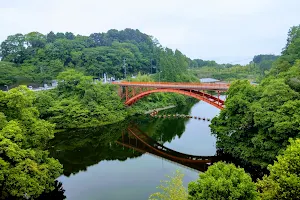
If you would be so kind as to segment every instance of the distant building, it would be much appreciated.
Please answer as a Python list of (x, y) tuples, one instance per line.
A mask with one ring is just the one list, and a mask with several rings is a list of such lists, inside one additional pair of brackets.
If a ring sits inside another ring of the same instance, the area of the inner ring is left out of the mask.
[(200, 81), (202, 83), (214, 83), (219, 82), (221, 81), (216, 79), (210, 78), (201, 78)]
[(52, 84), (51, 82), (52, 87), (57, 87), (58, 83), (57, 80), (52, 80)]

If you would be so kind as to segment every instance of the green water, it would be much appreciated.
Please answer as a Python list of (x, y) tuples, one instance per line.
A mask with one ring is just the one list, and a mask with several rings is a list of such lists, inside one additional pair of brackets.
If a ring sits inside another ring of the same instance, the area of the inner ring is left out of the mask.
[[(63, 185), (67, 199), (76, 200), (82, 199), (125, 200), (136, 200), (148, 199), (149, 195), (157, 191), (156, 187), (160, 184), (160, 180), (165, 179), (165, 175), (171, 175), (176, 169), (180, 169), (185, 175), (184, 182), (185, 186), (190, 181), (197, 179), (199, 172), (178, 162), (169, 160), (159, 155), (154, 155), (148, 152), (130, 148), (120, 144), (124, 137), (131, 138), (131, 141), (135, 141), (134, 137), (128, 135), (128, 127), (134, 126), (138, 128), (154, 140), (166, 147), (181, 153), (202, 156), (212, 156), (216, 154), (215, 139), (210, 133), (209, 122), (201, 120), (191, 119), (158, 119), (145, 116), (140, 116), (117, 124), (90, 129), (75, 130), (58, 133), (52, 142), (51, 155), (59, 160), (64, 165), (64, 174), (58, 179)], [(219, 110), (204, 102), (200, 102), (193, 105), (182, 108), (176, 108), (161, 112), (159, 113), (182, 114), (187, 114), (211, 119), (220, 112)]]

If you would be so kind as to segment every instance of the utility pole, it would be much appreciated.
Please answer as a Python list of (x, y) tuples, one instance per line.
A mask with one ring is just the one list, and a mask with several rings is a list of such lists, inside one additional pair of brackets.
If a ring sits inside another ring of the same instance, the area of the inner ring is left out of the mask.
[(123, 61), (124, 73), (124, 74), (126, 80), (126, 59), (124, 57)]

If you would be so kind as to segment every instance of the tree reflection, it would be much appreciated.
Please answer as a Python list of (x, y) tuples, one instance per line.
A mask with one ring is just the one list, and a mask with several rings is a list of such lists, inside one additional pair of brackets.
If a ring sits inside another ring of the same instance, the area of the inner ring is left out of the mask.
[(47, 193), (45, 192), (42, 194), (37, 198), (35, 199), (40, 200), (61, 200), (66, 199), (66, 196), (64, 194), (65, 190), (63, 188), (62, 183), (56, 180), (55, 183), (55, 189), (52, 191)]
[[(69, 176), (77, 173), (80, 171), (85, 171), (87, 167), (98, 163), (105, 160), (115, 160), (124, 161), (129, 158), (133, 158), (141, 156), (143, 153), (118, 145), (116, 142), (122, 135), (129, 125), (133, 123), (136, 124), (154, 139), (160, 138), (163, 142), (170, 141), (176, 136), (180, 137), (185, 129), (185, 122), (188, 119), (158, 119), (142, 116), (133, 117), (124, 122), (100, 127), (81, 129), (77, 129), (67, 130), (63, 132), (56, 133), (55, 138), (49, 143), (49, 149), (51, 156), (58, 159), (64, 168), (64, 175)], [(168, 111), (174, 113), (181, 111), (182, 114), (188, 114), (192, 106), (192, 104), (183, 108), (178, 108)]]

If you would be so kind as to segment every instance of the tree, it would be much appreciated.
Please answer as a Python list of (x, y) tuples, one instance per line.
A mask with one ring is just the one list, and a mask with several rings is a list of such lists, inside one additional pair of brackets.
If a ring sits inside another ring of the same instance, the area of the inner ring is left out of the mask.
[(75, 35), (71, 32), (66, 32), (65, 35), (66, 39), (73, 40), (75, 37)]
[(255, 55), (253, 59), (253, 63), (254, 63), (258, 66), (260, 70), (263, 75), (265, 74), (265, 71), (270, 70), (272, 66), (272, 65), (276, 59), (278, 59), (279, 56), (277, 56), (270, 54), (262, 54), (258, 55)]
[(299, 55), (300, 47), (300, 25), (296, 26), (291, 27), (288, 33), (287, 43), (282, 52), (282, 55), (276, 61), (274, 66), (271, 71), (271, 75), (276, 75), (280, 73), (280, 72), (284, 72), (294, 65), (297, 60), (300, 59), (300, 53)]
[(258, 193), (255, 185), (252, 181), (250, 175), (245, 173), (244, 169), (235, 167), (233, 164), (227, 164), (223, 162), (218, 162), (208, 168), (208, 170), (204, 173), (200, 173), (197, 181), (189, 183), (188, 189), (189, 191), (189, 199), (194, 200), (215, 200), (240, 199), (251, 200), (258, 199)]
[[(101, 84), (101, 82), (93, 83), (92, 77), (88, 76), (84, 76), (84, 74), (73, 69), (68, 70), (60, 73), (57, 79), (59, 83), (57, 88), (45, 93), (38, 94), (38, 97), (35, 102), (36, 106), (41, 110), (42, 117), (56, 124), (58, 128), (75, 128), (82, 127), (97, 126), (112, 123), (123, 120), (127, 114), (124, 108), (124, 106), (117, 94), (115, 85), (107, 84)], [(54, 101), (44, 101), (48, 98)]]
[(177, 170), (173, 175), (173, 177), (169, 176), (166, 176), (171, 180), (166, 181), (162, 181), (163, 185), (162, 183), (158, 188), (163, 191), (162, 192), (158, 192), (151, 195), (150, 194), (149, 200), (186, 200), (188, 196), (187, 190), (186, 189), (183, 185), (183, 181), (182, 181), (184, 174)]
[(72, 32), (60, 33), (56, 33), (50, 32), (46, 35), (36, 32), (31, 32), (25, 35), (19, 34), (9, 36), (1, 45), (1, 50), (2, 60), (12, 62), (23, 69), (24, 73), (20, 73), (18, 77), (12, 80), (12, 84), (21, 82), (26, 83), (31, 81), (37, 83), (43, 83), (55, 79), (58, 73), (68, 68), (75, 68), (89, 75), (96, 77), (101, 77), (103, 73), (116, 78), (123, 78), (124, 74), (123, 61), (126, 58), (127, 74), (135, 75), (139, 72), (146, 74), (149, 73), (154, 73), (153, 64), (158, 72), (158, 64), (162, 72), (162, 80), (191, 81), (196, 81), (192, 74), (187, 73), (187, 67), (189, 64), (189, 59), (177, 50), (174, 52), (169, 49), (163, 50), (152, 37), (137, 30), (127, 29), (120, 31), (113, 29), (105, 33), (94, 33), (89, 36), (74, 35)]
[(188, 67), (188, 61), (187, 57), (177, 50), (173, 53), (172, 49), (166, 48), (164, 50), (160, 52), (159, 61), (159, 65), (158, 73), (162, 72), (161, 73), (160, 76), (160, 80), (162, 81), (177, 82), (199, 82), (199, 80), (191, 74), (190, 75), (187, 69)]
[(290, 139), (290, 144), (287, 148), (283, 153), (283, 154), (278, 156), (277, 159), (273, 165), (269, 165), (268, 168), (270, 172), (270, 176), (264, 176), (263, 179), (258, 181), (257, 184), (258, 190), (259, 188), (261, 198), (266, 200), (277, 199), (286, 199), (293, 200), (299, 199), (300, 193), (300, 153), (299, 155), (300, 149), (300, 139)]
[(32, 32), (27, 34), (26, 33), (25, 38), (26, 42), (28, 47), (35, 48), (43, 48), (45, 46), (46, 42), (46, 36), (38, 32)]
[(22, 63), (26, 58), (26, 54), (25, 49), (26, 49), (25, 44), (25, 36), (21, 34), (14, 34), (16, 35), (12, 35), (8, 36), (6, 40), (1, 43), (1, 56), (3, 61), (6, 61), (18, 63)]
[(232, 83), (230, 88), (227, 93), (228, 97), (225, 102), (226, 108), (222, 110), (219, 116), (213, 119), (210, 126), (213, 134), (217, 136), (217, 146), (222, 149), (227, 153), (256, 165), (266, 167), (274, 161), (279, 152), (285, 149), (288, 144), (288, 138), (295, 138), (299, 136), (300, 117), (298, 113), (300, 112), (299, 107), (299, 93), (292, 88), (297, 88), (297, 82), (295, 82), (300, 73), (300, 64), (296, 64), (286, 72), (280, 73), (277, 78), (269, 77), (263, 80), (260, 85), (254, 87), (245, 81), (239, 81)]
[(13, 63), (8, 62), (0, 61), (0, 85), (9, 85), (15, 82), (16, 82), (16, 77), (18, 73), (18, 71), (16, 67), (15, 67)]
[(1, 117), (0, 129), (0, 198), (17, 197), (21, 198), (26, 196), (32, 198), (37, 197), (45, 191), (50, 191), (54, 189), (54, 180), (62, 173), (62, 167), (57, 160), (48, 157), (48, 152), (44, 150), (47, 142), (54, 137), (54, 125), (38, 118), (39, 113), (36, 108), (33, 107), (33, 102), (35, 98), (34, 93), (24, 86), (21, 86), (5, 92), (0, 91), (0, 119)]
[(47, 43), (53, 43), (55, 41), (56, 37), (55, 33), (52, 31), (48, 33), (46, 37), (47, 39)]

